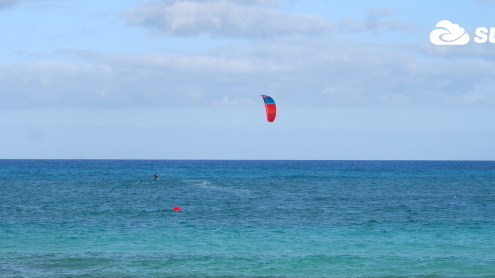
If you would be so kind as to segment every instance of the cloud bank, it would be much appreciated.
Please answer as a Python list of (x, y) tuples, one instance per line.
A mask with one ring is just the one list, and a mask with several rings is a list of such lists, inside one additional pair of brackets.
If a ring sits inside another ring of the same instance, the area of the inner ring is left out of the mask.
[(204, 34), (221, 37), (238, 37), (259, 38), (299, 34), (309, 34), (322, 32), (330, 30), (330, 23), (323, 18), (315, 15), (293, 14), (284, 13), (273, 9), (270, 1), (229, 1), (225, 0), (207, 1), (189, 1), (163, 1), (153, 2), (125, 12), (124, 14), (130, 24), (142, 25), (153, 29), (157, 34), (186, 37)]
[[(331, 23), (317, 16), (293, 15), (278, 11), (278, 2), (266, 0), (248, 1), (211, 0), (207, 1), (155, 1), (125, 12), (125, 20), (152, 27), (162, 34), (174, 36), (193, 36), (204, 34), (227, 37), (270, 38), (249, 40), (233, 45), (226, 43), (194, 52), (177, 52), (159, 51), (117, 55), (97, 49), (76, 49), (54, 50), (46, 59), (22, 63), (0, 64), (0, 108), (61, 107), (119, 107), (243, 105), (262, 94), (271, 94), (287, 104), (312, 106), (361, 105), (396, 105), (495, 104), (495, 97), (489, 89), (495, 77), (495, 51), (488, 45), (468, 45), (458, 48), (435, 46), (428, 41), (429, 29), (424, 34), (425, 42), (391, 43), (372, 43), (357, 39), (346, 39), (334, 33), (326, 33), (315, 36), (300, 35), (327, 31)], [(395, 9), (368, 9), (368, 15), (379, 19), (382, 25), (363, 28), (369, 30), (397, 31), (382, 20), (396, 14)], [(187, 44), (202, 43), (204, 38), (189, 37)], [(176, 42), (166, 37), (159, 37), (161, 43)]]
[(287, 38), (268, 42), (262, 41), (233, 49), (222, 49), (215, 53), (171, 55), (163, 54), (118, 55), (78, 50), (65, 50), (62, 54), (82, 59), (83, 63), (78, 64), (45, 62), (41, 63), (0, 65), (0, 95), (2, 99), (1, 107), (130, 107), (240, 105), (249, 104), (251, 99), (257, 99), (260, 94), (271, 94), (287, 104), (308, 106), (365, 105), (454, 105), (495, 104), (495, 95), (488, 89), (492, 84), (487, 82), (495, 79), (495, 64), (490, 60), (445, 59), (428, 48), (420, 49), (410, 47), (370, 44), (357, 45), (354, 41), (319, 39)]

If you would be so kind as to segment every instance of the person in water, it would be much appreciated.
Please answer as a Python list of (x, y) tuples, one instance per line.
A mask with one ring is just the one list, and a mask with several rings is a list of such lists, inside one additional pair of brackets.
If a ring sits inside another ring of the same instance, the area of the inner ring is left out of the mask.
[(154, 180), (159, 180), (159, 176), (160, 175), (156, 174), (155, 173)]

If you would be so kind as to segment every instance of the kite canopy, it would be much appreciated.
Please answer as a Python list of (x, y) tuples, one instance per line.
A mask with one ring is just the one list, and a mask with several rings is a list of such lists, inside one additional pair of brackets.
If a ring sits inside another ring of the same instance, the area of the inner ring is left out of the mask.
[(269, 122), (274, 122), (276, 115), (276, 105), (273, 99), (269, 96), (265, 95), (261, 95), (263, 98), (265, 105), (267, 120)]

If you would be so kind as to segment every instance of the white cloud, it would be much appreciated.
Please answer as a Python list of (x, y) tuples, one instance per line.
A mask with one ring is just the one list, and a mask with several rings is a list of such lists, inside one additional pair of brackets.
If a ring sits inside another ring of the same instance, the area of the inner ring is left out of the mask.
[(364, 19), (349, 18), (344, 18), (340, 21), (339, 25), (339, 29), (342, 33), (365, 32), (371, 31), (372, 32), (398, 31), (405, 32), (409, 32), (415, 29), (414, 25), (393, 18), (398, 12), (391, 8), (371, 8), (366, 11), (366, 15)]
[(493, 61), (495, 60), (495, 49), (492, 44), (487, 43), (483, 44), (473, 43), (469, 43), (460, 47), (455, 47), (443, 45), (435, 45), (428, 41), (424, 41), (418, 45), (418, 49), (422, 52), (434, 58), (448, 58), (452, 59), (463, 58), (474, 58), (482, 60)]
[(325, 19), (315, 15), (306, 15), (300, 14), (294, 15), (281, 12), (276, 10), (270, 5), (271, 1), (230, 1), (224, 0), (206, 1), (191, 0), (187, 1), (165, 1), (153, 2), (124, 13), (130, 24), (142, 25), (153, 28), (159, 34), (178, 36), (194, 36), (202, 34), (209, 34), (213, 36), (230, 37), (240, 37), (259, 38), (299, 34), (309, 34), (327, 31), (330, 27), (330, 23)]
[(1, 106), (10, 108), (23, 107), (34, 107), (57, 106), (65, 105), (70, 106), (77, 106), (100, 105), (105, 103), (111, 106), (111, 100), (106, 100), (97, 94), (99, 89), (109, 85), (106, 79), (111, 73), (111, 69), (105, 66), (89, 65), (81, 65), (54, 63), (42, 62), (44, 63), (0, 65), (0, 85), (1, 83), (0, 94), (3, 99)]
[(446, 95), (444, 101), (451, 104), (457, 105), (461, 104), (462, 105), (495, 105), (495, 91), (493, 90), (495, 82), (490, 80), (490, 81), (480, 81), (475, 84), (470, 90), (463, 92), (457, 95)]
[(22, 1), (20, 0), (0, 0), (0, 10), (11, 7), (15, 5), (20, 2)]

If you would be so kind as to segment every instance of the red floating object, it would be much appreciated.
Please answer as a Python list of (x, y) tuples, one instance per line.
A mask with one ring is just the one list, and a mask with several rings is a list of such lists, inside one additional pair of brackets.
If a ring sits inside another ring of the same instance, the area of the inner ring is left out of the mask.
[(181, 208), (177, 206), (172, 209), (175, 211), (181, 211)]

